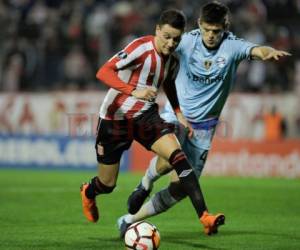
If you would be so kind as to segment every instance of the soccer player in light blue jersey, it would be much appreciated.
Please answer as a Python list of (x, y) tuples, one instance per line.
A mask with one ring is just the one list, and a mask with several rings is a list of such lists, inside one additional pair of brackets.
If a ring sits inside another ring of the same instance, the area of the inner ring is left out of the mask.
[[(177, 55), (180, 62), (180, 68), (175, 82), (181, 111), (190, 123), (194, 130), (193, 136), (186, 136), (182, 129), (178, 129), (178, 138), (186, 154), (198, 177), (202, 172), (220, 114), (233, 85), (239, 63), (244, 59), (277, 60), (281, 57), (291, 55), (284, 51), (280, 51), (270, 47), (257, 45), (239, 38), (228, 31), (229, 23), (229, 9), (220, 2), (212, 2), (203, 6), (198, 23), (200, 28), (184, 34), (180, 43), (176, 50)], [(151, 162), (141, 182), (129, 197), (128, 202), (128, 208), (129, 214), (122, 216), (118, 221), (121, 237), (128, 226), (132, 223), (163, 212), (167, 210), (181, 200), (186, 197), (179, 183), (176, 173), (171, 172), (171, 181), (168, 187), (153, 195), (149, 201), (143, 205), (144, 201), (150, 193), (154, 182), (163, 173), (170, 168), (168, 162), (159, 157), (155, 157)], [(167, 103), (161, 116), (169, 122), (178, 123), (172, 107)], [(215, 231), (210, 233), (217, 233), (218, 227), (216, 226)]]

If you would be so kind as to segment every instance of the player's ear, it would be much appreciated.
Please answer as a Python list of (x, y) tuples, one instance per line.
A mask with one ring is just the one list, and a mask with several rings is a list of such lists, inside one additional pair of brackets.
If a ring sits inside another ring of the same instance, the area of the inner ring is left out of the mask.
[(155, 31), (156, 29), (156, 32), (161, 30), (160, 24), (159, 26), (157, 23), (156, 27)]
[(229, 30), (230, 23), (230, 19), (229, 15), (226, 15), (225, 20), (224, 26), (224, 30), (227, 31)]
[(158, 34), (159, 36), (159, 33), (161, 29), (160, 30), (160, 25), (156, 25), (155, 32), (156, 37)]

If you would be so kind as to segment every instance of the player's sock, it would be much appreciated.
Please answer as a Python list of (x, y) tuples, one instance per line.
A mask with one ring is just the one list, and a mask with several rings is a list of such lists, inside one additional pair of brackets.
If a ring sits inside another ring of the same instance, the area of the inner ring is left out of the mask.
[(126, 223), (131, 223), (131, 224), (135, 222), (140, 221), (157, 214), (156, 210), (155, 209), (151, 200), (150, 200), (144, 204), (143, 205), (137, 213), (133, 215), (131, 214), (127, 214), (124, 219), (125, 219)]
[(115, 187), (116, 186), (109, 187), (111, 186), (107, 186), (101, 182), (97, 176), (94, 176), (90, 181), (85, 193), (88, 199), (94, 199), (98, 194), (107, 193), (111, 193)]
[(193, 170), (188, 162), (186, 157), (182, 150), (180, 149), (176, 149), (171, 155), (169, 159), (170, 164), (173, 166), (179, 178), (182, 187), (185, 192), (189, 197), (196, 211), (199, 218), (202, 216), (203, 212), (207, 210), (207, 209), (203, 195), (197, 178)]
[(173, 198), (169, 191), (169, 187), (161, 190), (152, 196), (150, 200), (144, 204), (143, 205), (137, 213), (133, 215), (131, 214), (127, 214), (124, 218), (125, 222), (131, 224), (135, 222), (143, 220), (147, 218), (161, 213), (164, 212), (170, 208), (178, 202), (178, 201)]
[(174, 199), (170, 193), (169, 188), (165, 188), (154, 194), (149, 201), (150, 202), (152, 203), (155, 210), (155, 214), (159, 214), (166, 211), (173, 206), (178, 202), (176, 199)]
[(153, 184), (161, 175), (157, 172), (156, 167), (156, 165), (158, 157), (156, 155), (150, 162), (149, 167), (148, 167), (146, 172), (142, 179), (142, 184), (143, 186), (147, 191), (152, 189), (153, 185)]

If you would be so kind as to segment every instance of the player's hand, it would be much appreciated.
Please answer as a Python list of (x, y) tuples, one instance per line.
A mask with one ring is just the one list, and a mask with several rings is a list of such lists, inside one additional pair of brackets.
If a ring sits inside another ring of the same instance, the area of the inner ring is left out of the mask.
[(152, 87), (148, 87), (141, 89), (136, 89), (131, 92), (131, 95), (139, 99), (146, 100), (146, 101), (150, 101), (157, 96), (157, 90), (156, 88), (151, 86)]
[(280, 59), (282, 57), (287, 56), (291, 56), (291, 54), (285, 51), (273, 49), (273, 50), (270, 51), (266, 56), (262, 58), (262, 60), (266, 60), (275, 59), (276, 61)]
[(192, 138), (194, 131), (190, 123), (186, 120), (184, 116), (181, 112), (177, 112), (176, 115), (178, 120), (185, 128), (188, 132), (188, 137), (191, 138)]

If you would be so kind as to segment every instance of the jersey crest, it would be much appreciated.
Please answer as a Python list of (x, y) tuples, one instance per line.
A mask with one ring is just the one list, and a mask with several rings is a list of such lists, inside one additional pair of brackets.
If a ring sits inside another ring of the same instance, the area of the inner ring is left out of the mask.
[(204, 62), (204, 66), (206, 70), (209, 70), (212, 64), (212, 61), (208, 60), (205, 60)]

